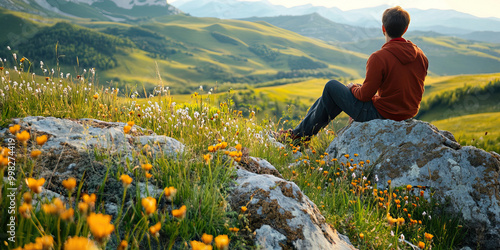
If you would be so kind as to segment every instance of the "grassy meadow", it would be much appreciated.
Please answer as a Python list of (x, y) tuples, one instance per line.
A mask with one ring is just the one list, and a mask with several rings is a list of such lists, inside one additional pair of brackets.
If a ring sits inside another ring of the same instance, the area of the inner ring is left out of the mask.
[[(351, 160), (347, 165), (338, 163), (338, 158), (327, 162), (323, 153), (333, 138), (336, 130), (332, 124), (319, 133), (307, 148), (287, 147), (274, 147), (267, 135), (268, 131), (276, 131), (289, 124), (274, 117), (262, 116), (258, 110), (246, 113), (236, 108), (235, 101), (239, 97), (229, 92), (209, 94), (209, 89), (216, 88), (215, 84), (183, 98), (188, 102), (177, 101), (165, 88), (146, 93), (146, 99), (130, 98), (135, 93), (97, 85), (94, 70), (82, 70), (79, 77), (69, 75), (62, 78), (50, 69), (43, 75), (32, 74), (27, 59), (17, 54), (14, 65), (2, 64), (0, 71), (0, 124), (12, 134), (7, 145), (2, 139), (0, 178), (1, 197), (0, 208), (1, 222), (8, 221), (10, 207), (9, 188), (16, 188), (15, 204), (16, 242), (10, 242), (6, 233), (0, 233), (0, 240), (7, 249), (160, 249), (161, 245), (173, 249), (258, 249), (251, 240), (253, 233), (246, 217), (246, 207), (233, 209), (227, 201), (227, 195), (235, 177), (235, 165), (242, 160), (242, 150), (252, 156), (264, 158), (273, 164), (287, 180), (295, 182), (318, 207), (328, 222), (341, 233), (347, 235), (355, 247), (362, 249), (411, 249), (409, 243), (424, 249), (446, 249), (458, 247), (466, 232), (458, 219), (438, 213), (445, 204), (437, 204), (432, 198), (432, 191), (421, 187), (383, 185), (377, 186), (371, 172), (370, 160), (361, 155), (341, 156)], [(97, 189), (83, 191), (81, 187), (88, 178), (70, 179), (54, 184), (66, 191), (67, 198), (49, 200), (40, 191), (48, 185), (35, 168), (48, 153), (41, 148), (47, 138), (18, 128), (12, 119), (28, 116), (51, 116), (74, 119), (87, 118), (128, 123), (123, 129), (126, 134), (133, 128), (142, 128), (175, 138), (186, 145), (186, 151), (179, 158), (153, 157), (138, 151), (126, 165), (113, 165), (120, 156), (98, 151), (89, 151), (106, 169), (106, 176)], [(317, 96), (322, 80), (309, 80), (304, 83), (254, 89), (257, 94), (263, 93), (280, 101), (278, 94), (294, 90), (299, 100), (311, 100)], [(123, 199), (118, 203), (119, 211), (116, 217), (107, 216), (102, 200), (105, 196), (104, 189), (112, 181), (123, 183)], [(144, 182), (164, 190), (160, 196), (139, 199), (138, 182)], [(16, 178), (13, 184), (3, 178), (9, 176), (13, 170)], [(312, 87), (310, 92), (300, 91), (304, 85)], [(10, 229), (2, 223), (0, 232), (6, 232)], [(302, 152), (301, 158), (292, 156), (298, 151)], [(426, 193), (431, 196), (429, 200), (423, 198)], [(15, 170), (9, 169), (15, 160)], [(158, 205), (166, 203), (167, 207)]]

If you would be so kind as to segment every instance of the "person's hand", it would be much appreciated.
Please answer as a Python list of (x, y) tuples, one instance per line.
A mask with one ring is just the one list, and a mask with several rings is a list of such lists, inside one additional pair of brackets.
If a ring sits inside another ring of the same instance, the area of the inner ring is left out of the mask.
[(347, 84), (347, 86), (350, 90), (351, 89), (355, 86), (360, 85), (358, 84), (351, 83)]

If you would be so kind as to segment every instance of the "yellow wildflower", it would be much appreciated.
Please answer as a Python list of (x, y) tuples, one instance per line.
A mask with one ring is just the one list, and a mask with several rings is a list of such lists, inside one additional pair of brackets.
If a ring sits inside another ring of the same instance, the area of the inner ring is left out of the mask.
[(177, 189), (172, 186), (170, 187), (166, 187), (164, 190), (165, 197), (170, 201), (172, 201), (175, 196), (177, 192)]
[(196, 241), (191, 241), (190, 243), (192, 250), (212, 250), (212, 246), (211, 245), (207, 245), (202, 242)]
[(64, 220), (69, 221), (73, 220), (74, 214), (74, 210), (73, 208), (69, 208), (69, 209), (65, 211), (60, 214), (60, 218)]
[(216, 247), (221, 250), (227, 250), (229, 245), (230, 240), (229, 239), (227, 235), (220, 235), (216, 237), (215, 240)]
[(150, 197), (146, 197), (148, 198), (143, 198), (141, 201), (141, 203), (145, 210), (147, 215), (149, 215), (155, 212), (157, 207), (156, 200), (157, 199)]
[(89, 204), (88, 204), (84, 202), (79, 202), (78, 204), (78, 208), (81, 213), (86, 214), (87, 214), (89, 208)]
[(428, 233), (424, 233), (424, 238), (429, 241), (433, 239), (431, 238), (435, 237), (433, 235)]
[(203, 158), (206, 164), (207, 163), (208, 164), (209, 163), (211, 159), (211, 155), (210, 154), (207, 154), (203, 155)]
[(232, 232), (236, 232), (235, 233), (239, 231), (239, 228), (233, 227), (228, 229)]
[(25, 218), (30, 218), (31, 216), (31, 215), (30, 211), (32, 210), (32, 206), (30, 204), (24, 203), (19, 207), (19, 213)]
[(45, 179), (43, 178), (41, 178), (37, 180), (33, 178), (29, 177), (31, 178), (27, 178), (26, 181), (27, 185), (33, 192), (38, 194), (42, 192), (42, 186), (45, 182)]
[(236, 150), (241, 151), (242, 149), (242, 145), (240, 144), (238, 144), (235, 146)]
[(124, 188), (126, 188), (132, 183), (133, 179), (128, 175), (123, 174), (123, 175), (120, 176), (120, 180), (122, 181)]
[(126, 250), (128, 247), (128, 242), (126, 240), (122, 240), (120, 244), (117, 249), (118, 250)]
[(96, 240), (100, 242), (101, 241), (105, 238), (109, 236), (114, 230), (115, 228), (113, 224), (110, 224), (111, 219), (110, 215), (99, 214), (91, 213), (87, 218), (87, 222), (89, 226), (91, 232)]
[(17, 133), (16, 136), (17, 140), (22, 142), (25, 143), (30, 139), (30, 134), (26, 131), (22, 131), (21, 133)]
[(406, 188), (409, 192), (412, 188), (412, 185), (407, 185)]
[(145, 175), (147, 179), (151, 178), (153, 175), (148, 172), (146, 172)]
[(82, 196), (82, 200), (89, 205), (90, 208), (93, 208), (95, 204), (96, 200), (96, 196), (95, 194), (87, 195), (89, 194), (85, 194)]
[(56, 197), (53, 201), (53, 203), (56, 208), (57, 213), (61, 213), (66, 210), (66, 208), (64, 204), (61, 199), (57, 198)]
[(246, 206), (242, 206), (241, 209), (242, 212), (246, 212), (247, 211), (247, 207)]
[(85, 237), (74, 237), (67, 239), (65, 243), (63, 249), (66, 250), (98, 250), (98, 249), (95, 243), (91, 240)]
[(132, 127), (128, 125), (125, 125), (123, 129), (125, 134), (128, 134), (131, 130)]
[(9, 128), (9, 132), (10, 130), (11, 134), (15, 135), (16, 134), (20, 131), (21, 128), (20, 125), (17, 124), (12, 126), (10, 127)]
[(43, 135), (36, 137), (37, 146), (38, 145), (42, 146), (43, 145), (47, 142), (48, 138), (47, 135)]
[(43, 245), (40, 243), (29, 243), (24, 246), (24, 250), (38, 250), (43, 248)]
[(397, 224), (399, 225), (403, 225), (405, 223), (405, 219), (401, 217), (397, 219)]
[(64, 180), (63, 179), (62, 184), (69, 192), (73, 192), (76, 186), (76, 179), (72, 177), (70, 178), (66, 179), (68, 180)]
[(131, 127), (135, 125), (135, 122), (133, 121), (129, 121), (128, 120), (127, 125)]
[(204, 243), (207, 244), (211, 244), (211, 243), (213, 240), (213, 235), (211, 235), (204, 233), (201, 238)]
[(45, 235), (47, 236), (37, 237), (35, 240), (35, 242), (42, 245), (43, 249), (52, 249), (54, 242), (54, 240), (52, 236), (50, 235)]
[(32, 200), (32, 196), (30, 192), (25, 192), (23, 195), (24, 202), (30, 204)]
[(52, 215), (57, 213), (58, 212), (57, 207), (53, 204), (43, 204), (42, 206), (42, 210), (47, 214), (52, 214)]
[(152, 165), (148, 163), (149, 164), (142, 164), (141, 167), (146, 171), (147, 171), (151, 170), (153, 166)]
[(97, 93), (93, 95), (94, 100), (95, 99), (98, 99), (99, 95)]
[[(364, 234), (362, 233), (359, 234), (360, 239), (364, 239)], [(355, 155), (356, 157), (356, 154)]]
[(40, 150), (36, 149), (34, 150), (32, 150), (30, 156), (35, 159), (36, 158), (40, 155), (41, 155), (42, 152)]
[(421, 241), (419, 241), (418, 246), (420, 249), (424, 249), (425, 247), (425, 243)]
[(184, 219), (186, 214), (187, 209), (185, 205), (182, 206), (182, 207), (178, 209), (172, 210), (172, 215), (177, 218), (180, 219)]
[(161, 228), (161, 224), (159, 221), (158, 223), (150, 227), (149, 230), (150, 234), (156, 237), (160, 236), (159, 235), (159, 232)]

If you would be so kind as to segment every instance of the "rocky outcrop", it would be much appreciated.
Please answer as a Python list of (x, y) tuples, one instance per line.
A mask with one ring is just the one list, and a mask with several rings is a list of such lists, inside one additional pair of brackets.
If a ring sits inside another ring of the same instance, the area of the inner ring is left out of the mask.
[[(48, 135), (49, 139), (45, 145), (43, 145), (43, 149), (50, 150), (61, 148), (63, 146), (67, 146), (78, 151), (87, 151), (95, 149), (104, 149), (108, 152), (112, 153), (123, 152), (129, 152), (133, 149), (139, 149), (139, 152), (146, 145), (150, 145), (153, 153), (162, 153), (174, 157), (179, 153), (183, 152), (185, 146), (176, 140), (170, 137), (154, 135), (151, 131), (146, 131), (135, 125), (130, 134), (125, 134), (123, 130), (125, 123), (108, 122), (92, 119), (82, 119), (78, 120), (62, 119), (51, 117), (27, 117), (22, 120), (21, 124), (23, 128), (35, 132), (38, 136), (44, 134)], [(148, 133), (151, 135), (144, 135)]]
[[(37, 177), (43, 177), (47, 180), (42, 197), (52, 197), (58, 193), (64, 194), (65, 190), (59, 184), (63, 180), (73, 176), (80, 181), (85, 172), (83, 191), (93, 193), (101, 186), (109, 165), (117, 166), (126, 165), (128, 161), (133, 161), (135, 154), (147, 154), (151, 153), (153, 157), (158, 156), (176, 157), (184, 151), (185, 146), (175, 139), (156, 135), (135, 125), (129, 134), (124, 134), (123, 129), (125, 123), (106, 122), (92, 119), (62, 119), (51, 117), (27, 117), (14, 122), (33, 135), (39, 136), (43, 134), (48, 135), (48, 140), (42, 147), (43, 153), (37, 164)], [(354, 249), (345, 236), (340, 235), (326, 223), (315, 204), (304, 195), (296, 184), (284, 180), (278, 170), (265, 160), (249, 156), (247, 152), (238, 166), (236, 185), (230, 194), (230, 203), (235, 211), (240, 211), (240, 206), (248, 206), (246, 215), (255, 234), (255, 244), (265, 249)], [(123, 192), (123, 185), (114, 178), (108, 178), (105, 187), (105, 208), (107, 214), (116, 214)], [(154, 195), (163, 191), (152, 185), (147, 186), (150, 195)], [(0, 138), (12, 137), (7, 128), (0, 129)], [(147, 194), (145, 183), (135, 183), (131, 185), (139, 185), (141, 196)], [(101, 157), (112, 157), (105, 162)], [(64, 199), (64, 195), (58, 197)]]
[[(250, 229), (255, 230), (256, 243), (264, 249), (355, 249), (351, 244), (341, 239), (338, 234), (325, 220), (314, 203), (305, 195), (295, 183), (287, 181), (274, 175), (254, 173), (244, 170), (249, 168), (241, 165), (237, 172), (238, 176), (236, 188), (232, 192), (229, 198), (234, 210), (238, 211), (242, 206), (246, 206)], [(253, 164), (259, 166), (253, 168), (261, 171), (268, 167), (272, 173), (276, 170), (269, 162), (262, 159), (253, 158)]]
[(472, 247), (480, 246), (481, 249), (498, 249), (500, 241), (500, 156), (494, 152), (489, 152), (468, 146), (461, 147), (450, 132), (441, 131), (431, 124), (416, 120), (410, 120), (398, 122), (390, 120), (374, 120), (369, 122), (359, 123), (355, 122), (338, 134), (326, 151), (330, 157), (342, 159), (344, 154), (358, 154), (365, 159), (369, 159), (374, 169), (373, 174), (378, 176), (378, 186), (387, 186), (387, 180), (392, 180), (392, 186), (414, 185), (428, 186), (435, 191), (434, 197), (440, 199), (442, 203), (449, 202), (448, 209), (464, 219), (469, 230), (470, 236), (467, 243)]

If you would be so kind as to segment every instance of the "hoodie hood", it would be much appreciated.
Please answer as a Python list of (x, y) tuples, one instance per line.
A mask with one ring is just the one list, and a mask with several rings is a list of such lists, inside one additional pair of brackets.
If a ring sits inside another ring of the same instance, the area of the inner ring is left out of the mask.
[(382, 48), (385, 49), (395, 56), (403, 65), (406, 64), (410, 63), (416, 60), (418, 53), (419, 48), (409, 40), (404, 41), (396, 40), (391, 40), (383, 45)]

